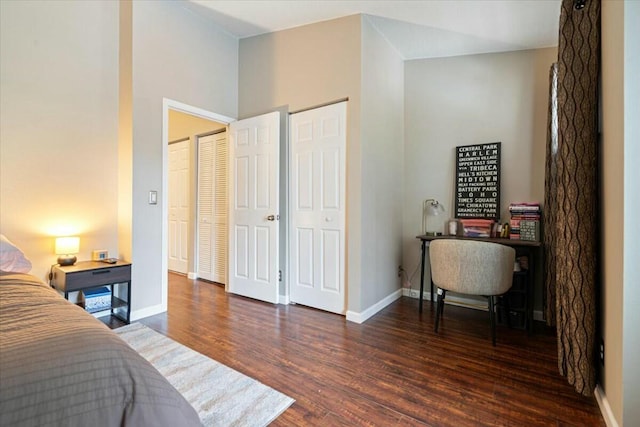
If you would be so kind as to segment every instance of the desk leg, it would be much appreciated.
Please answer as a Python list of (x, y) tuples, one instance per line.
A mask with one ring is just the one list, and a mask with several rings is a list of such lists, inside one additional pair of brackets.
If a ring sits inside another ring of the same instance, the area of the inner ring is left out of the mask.
[(434, 284), (432, 279), (430, 279), (430, 304), (433, 305), (434, 301)]
[[(422, 239), (421, 246), (421, 278), (420, 282), (419, 303), (419, 312), (422, 313), (423, 301), (424, 279), (425, 256), (426, 248), (426, 241)], [(431, 288), (432, 297), (433, 299), (433, 285)]]

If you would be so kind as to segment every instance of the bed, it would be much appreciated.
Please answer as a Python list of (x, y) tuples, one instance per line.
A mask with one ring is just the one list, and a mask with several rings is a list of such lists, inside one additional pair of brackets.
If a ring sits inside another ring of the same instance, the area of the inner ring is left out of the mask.
[(33, 276), (27, 274), (0, 271), (0, 426), (43, 426), (48, 425), (91, 426), (182, 426), (201, 425), (197, 413), (156, 369), (103, 324), (78, 306), (67, 301), (54, 290)]

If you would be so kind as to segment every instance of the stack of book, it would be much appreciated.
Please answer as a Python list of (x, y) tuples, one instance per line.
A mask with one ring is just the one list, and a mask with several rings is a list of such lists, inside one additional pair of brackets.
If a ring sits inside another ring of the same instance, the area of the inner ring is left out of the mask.
[(462, 223), (463, 229), (463, 235), (469, 237), (491, 237), (493, 228), (494, 220), (478, 219), (459, 219), (460, 223)]
[(533, 241), (540, 241), (540, 228), (541, 208), (539, 203), (513, 203), (508, 207), (511, 215), (510, 226), (510, 239)]

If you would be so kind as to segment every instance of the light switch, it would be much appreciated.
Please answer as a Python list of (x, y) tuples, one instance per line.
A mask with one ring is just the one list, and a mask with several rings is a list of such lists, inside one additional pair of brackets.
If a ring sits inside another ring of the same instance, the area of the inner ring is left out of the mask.
[(157, 204), (157, 191), (149, 191), (149, 201), (148, 203), (153, 205)]

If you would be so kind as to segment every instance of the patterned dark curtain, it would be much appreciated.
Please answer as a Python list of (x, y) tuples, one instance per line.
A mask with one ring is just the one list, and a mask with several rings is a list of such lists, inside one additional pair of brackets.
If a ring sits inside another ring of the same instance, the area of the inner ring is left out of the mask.
[(545, 254), (544, 259), (544, 269), (545, 291), (543, 295), (543, 305), (545, 313), (545, 318), (548, 326), (556, 326), (556, 238), (556, 231), (557, 193), (557, 162), (558, 140), (558, 102), (557, 98), (558, 90), (558, 63), (553, 63), (550, 69), (549, 78), (550, 82), (546, 157), (545, 172), (545, 192), (543, 216), (547, 225), (544, 229), (544, 238), (543, 236)]
[[(546, 196), (546, 217), (548, 233), (554, 234), (549, 241), (545, 240), (547, 262), (555, 264), (547, 269), (547, 305), (550, 310), (554, 309), (558, 338), (558, 361), (560, 373), (583, 395), (591, 395), (595, 387), (596, 285), (598, 261), (598, 126), (598, 92), (600, 49), (600, 0), (563, 0), (561, 8), (557, 72), (557, 109), (558, 130), (556, 155), (547, 159)], [(553, 132), (549, 131), (550, 146), (553, 143)], [(554, 314), (547, 321), (554, 322)]]

